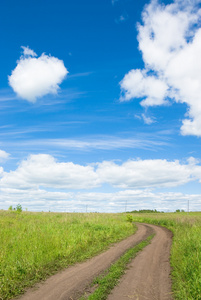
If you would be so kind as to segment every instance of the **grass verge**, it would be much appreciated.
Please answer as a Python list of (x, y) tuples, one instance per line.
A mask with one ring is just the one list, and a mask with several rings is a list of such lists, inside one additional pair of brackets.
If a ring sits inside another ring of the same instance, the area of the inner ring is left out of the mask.
[(133, 218), (133, 221), (153, 224), (166, 227), (173, 232), (173, 241), (171, 251), (171, 256), (170, 261), (172, 269), (171, 275), (172, 281), (172, 287), (175, 300), (201, 300), (201, 212), (196, 213), (175, 213), (141, 214), (132, 214)]
[(1, 239), (0, 246), (0, 299), (3, 300), (9, 299), (24, 292), (25, 288), (29, 287), (53, 274), (59, 270), (75, 263), (80, 262), (97, 254), (106, 249), (113, 243), (121, 240), (134, 233), (136, 229), (131, 223), (127, 221), (126, 216), (121, 214), (106, 214), (88, 213), (84, 214), (74, 213), (34, 213), (24, 212), (20, 213), (7, 211), (0, 211), (0, 235)]
[(107, 270), (106, 270), (104, 274), (98, 277), (94, 280), (93, 285), (98, 285), (97, 289), (93, 293), (88, 296), (83, 296), (79, 299), (82, 300), (105, 300), (111, 291), (118, 283), (120, 278), (125, 272), (126, 267), (137, 254), (140, 251), (146, 246), (149, 244), (154, 235), (150, 235), (145, 241), (143, 241), (136, 246), (130, 249), (122, 256)]

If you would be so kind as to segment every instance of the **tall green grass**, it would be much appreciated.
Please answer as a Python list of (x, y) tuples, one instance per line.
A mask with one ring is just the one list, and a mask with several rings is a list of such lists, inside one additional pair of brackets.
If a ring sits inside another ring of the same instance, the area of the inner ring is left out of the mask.
[(126, 221), (126, 217), (119, 214), (92, 214), (42, 213), (30, 213), (26, 212), (20, 213), (9, 211), (0, 211), (0, 300), (9, 299), (23, 292), (25, 288), (54, 273), (58, 270), (73, 264), (84, 260), (98, 253), (107, 248), (109, 244), (116, 242), (132, 234), (135, 229), (131, 223)]
[(144, 222), (164, 226), (171, 230), (174, 234), (173, 238), (173, 242), (171, 252), (171, 261), (172, 273), (171, 273), (173, 288), (174, 295), (174, 299), (183, 300), (197, 300), (201, 299), (201, 213), (170, 213), (162, 214), (133, 214), (133, 221), (138, 222)]

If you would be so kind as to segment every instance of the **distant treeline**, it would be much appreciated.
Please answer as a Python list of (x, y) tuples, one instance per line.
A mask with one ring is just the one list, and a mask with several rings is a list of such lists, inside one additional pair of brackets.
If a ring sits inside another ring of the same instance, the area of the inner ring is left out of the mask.
[(155, 208), (155, 210), (144, 209), (142, 210), (134, 210), (126, 213), (163, 213), (165, 212), (159, 211), (158, 212)]

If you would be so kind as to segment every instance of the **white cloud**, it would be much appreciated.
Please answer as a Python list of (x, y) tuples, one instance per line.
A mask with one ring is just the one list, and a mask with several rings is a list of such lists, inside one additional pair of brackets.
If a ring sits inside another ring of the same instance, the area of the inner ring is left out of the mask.
[[(6, 172), (0, 166), (0, 191), (1, 195), (0, 204), (2, 208), (7, 208), (11, 205), (22, 204), (24, 208), (27, 207), (31, 210), (80, 211), (86, 211), (86, 205), (88, 205), (88, 211), (98, 211), (113, 212), (124, 211), (126, 202), (127, 210), (141, 209), (145, 208), (163, 210), (185, 209), (187, 200), (193, 201), (192, 209), (199, 210), (198, 204), (200, 200), (200, 195), (187, 195), (179, 193), (165, 193), (153, 192), (153, 189), (161, 188), (176, 187), (194, 180), (201, 180), (201, 162), (191, 156), (185, 164), (178, 161), (170, 161), (157, 159), (153, 160), (129, 160), (123, 163), (117, 163), (110, 161), (106, 161), (85, 166), (68, 162), (57, 162), (52, 156), (43, 154), (30, 156), (21, 162), (15, 171)], [(103, 193), (92, 189), (102, 186), (102, 189), (105, 183), (112, 187), (112, 192)], [(83, 189), (88, 190), (83, 193)]]
[(155, 119), (156, 118), (152, 118), (143, 113), (141, 114), (135, 114), (134, 116), (136, 119), (143, 120), (145, 124), (149, 125), (156, 122)]
[[(26, 56), (30, 56), (34, 57), (38, 55), (31, 49), (27, 46), (27, 47), (22, 46), (21, 48), (23, 49), (23, 55)], [(23, 56), (22, 57), (23, 59)]]
[(115, 19), (115, 21), (117, 24), (120, 23), (127, 21), (128, 19), (129, 18), (127, 13), (125, 13), (121, 15), (120, 14), (119, 18)]
[[(102, 163), (98, 164), (97, 173), (102, 182), (106, 182), (110, 184), (115, 187), (122, 188), (132, 188), (130, 189), (153, 187), (172, 187), (182, 185), (194, 179), (195, 166), (191, 164), (182, 164), (178, 161), (170, 161), (158, 159), (153, 160), (130, 160), (120, 165), (110, 161), (106, 161)], [(196, 166), (200, 172), (201, 170), (201, 166)]]
[(30, 155), (27, 160), (23, 160), (15, 171), (4, 172), (0, 184), (1, 188), (24, 189), (35, 189), (40, 187), (44, 188), (63, 189), (91, 189), (102, 185), (103, 184), (108, 184), (113, 187), (134, 189), (139, 188), (148, 188), (173, 187), (185, 184), (193, 180), (199, 179), (201, 182), (201, 167), (195, 159), (191, 158), (186, 164), (182, 164), (178, 161), (170, 161), (158, 159), (152, 160), (129, 160), (121, 164), (118, 164), (112, 161), (106, 161), (85, 166), (72, 163), (73, 162), (58, 162), (51, 156), (46, 154)]
[(2, 167), (0, 167), (0, 176), (1, 178), (4, 174), (4, 171)]
[(2, 150), (0, 150), (0, 162), (5, 161), (7, 158), (8, 160), (8, 158), (10, 154)]
[(61, 163), (57, 162), (52, 156), (44, 154), (40, 154), (38, 155), (33, 155), (29, 156), (27, 160), (22, 161), (17, 169), (8, 173), (5, 173), (3, 178), (1, 180), (1, 187), (9, 187), (22, 189), (42, 187), (72, 189), (84, 189), (91, 188), (95, 187), (99, 185), (99, 180), (92, 166), (83, 166), (75, 164), (71, 162), (65, 163)]
[(59, 84), (63, 81), (68, 72), (64, 65), (63, 61), (55, 57), (48, 55), (42, 54), (39, 58), (35, 57), (36, 53), (28, 47), (22, 47), (24, 52), (17, 64), (16, 68), (12, 71), (12, 75), (8, 77), (10, 85), (19, 97), (31, 102), (35, 102), (37, 98), (41, 97), (47, 94), (56, 94), (59, 88)]
[(187, 210), (187, 204), (190, 200), (190, 210), (195, 210), (199, 211), (201, 203), (200, 195), (192, 194), (192, 195), (175, 192), (157, 193), (147, 190), (126, 190), (115, 192), (99, 193), (101, 192), (58, 192), (54, 191), (52, 192), (40, 189), (25, 190), (7, 189), (0, 189), (1, 195), (0, 204), (1, 208), (6, 209), (11, 205), (15, 206), (20, 202), (24, 210), (26, 208), (32, 211), (52, 211), (83, 212), (87, 211), (110, 212), (122, 212), (126, 209), (127, 211), (143, 209), (155, 209), (163, 211), (174, 211), (177, 209), (182, 209)]
[(123, 15), (122, 14), (119, 18), (119, 21), (122, 22), (126, 20), (127, 18), (127, 16)]
[(136, 70), (132, 70), (127, 74), (125, 76), (121, 82), (120, 81), (122, 91), (122, 95), (120, 99), (122, 101), (128, 101), (134, 98), (142, 98), (146, 97), (146, 99), (141, 102), (141, 105), (146, 106), (152, 106), (157, 105), (166, 104), (165, 98), (167, 93), (168, 86), (162, 80), (158, 79), (154, 76), (149, 76), (147, 75), (145, 70), (142, 71), (138, 69)]
[(153, 118), (149, 117), (144, 114), (142, 114), (142, 117), (145, 124), (149, 125), (156, 122), (155, 121)]
[[(104, 150), (127, 149), (148, 149), (153, 151), (164, 146), (171, 146), (168, 142), (167, 134), (158, 132), (154, 132), (155, 138), (153, 138), (153, 133), (150, 135), (146, 134), (146, 135), (141, 134), (141, 136), (127, 138), (123, 138), (118, 136), (102, 135), (95, 136), (91, 138), (87, 136), (83, 138), (71, 139), (48, 139), (28, 140), (24, 140), (20, 141), (20, 145), (14, 141), (9, 141), (9, 146), (17, 148), (23, 146), (33, 151), (33, 149), (43, 149), (45, 152), (51, 145), (51, 148), (67, 149), (70, 150), (74, 149), (82, 151), (97, 150)], [(25, 134), (31, 132), (45, 130), (43, 125), (43, 129), (37, 128), (29, 129), (31, 130), (26, 129), (19, 132), (13, 131), (9, 132), (9, 136), (15, 135), (19, 133)], [(52, 129), (49, 125), (49, 130)]]
[(185, 103), (189, 106), (188, 113), (188, 118), (184, 119), (180, 132), (184, 135), (194, 135), (201, 136), (201, 54), (201, 30), (200, 26), (201, 16), (201, 11), (198, 5), (201, 1), (176, 1), (168, 5), (159, 4), (158, 1), (153, 0), (150, 4), (145, 7), (142, 16), (143, 24), (138, 26), (138, 32), (139, 50), (141, 51), (145, 66), (145, 70), (132, 70), (128, 72), (120, 83), (123, 95), (120, 99), (127, 101), (133, 98), (145, 98), (140, 104), (144, 106), (162, 105), (170, 98), (177, 102)]

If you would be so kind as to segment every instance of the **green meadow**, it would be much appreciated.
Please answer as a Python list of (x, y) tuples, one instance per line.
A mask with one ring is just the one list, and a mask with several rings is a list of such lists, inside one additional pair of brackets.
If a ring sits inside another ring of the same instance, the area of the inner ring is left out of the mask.
[(0, 300), (10, 299), (23, 292), (26, 287), (30, 286), (54, 273), (59, 270), (75, 263), (80, 262), (99, 253), (107, 248), (110, 244), (118, 241), (130, 235), (135, 232), (136, 228), (131, 222), (128, 222), (125, 215), (117, 214), (111, 214), (87, 213), (83, 214), (75, 213), (35, 213), (11, 211), (0, 211)]
[(172, 270), (171, 274), (173, 287), (173, 298), (180, 300), (196, 300), (201, 299), (201, 213), (155, 213), (111, 214), (87, 213), (83, 214), (75, 213), (36, 213), (9, 211), (0, 211), (0, 300), (10, 299), (24, 291), (26, 287), (31, 286), (37, 282), (64, 268), (77, 262), (80, 262), (95, 255), (108, 248), (109, 245), (122, 239), (130, 235), (135, 232), (136, 228), (131, 221), (136, 222), (144, 222), (164, 226), (170, 229), (173, 233), (173, 242), (171, 252), (171, 264)]
[(142, 222), (165, 226), (173, 232), (173, 242), (171, 252), (171, 262), (172, 272), (171, 274), (173, 287), (174, 299), (183, 300), (197, 300), (201, 299), (201, 213), (188, 213), (190, 214), (179, 212), (181, 213), (158, 213), (136, 214), (138, 213), (131, 214), (134, 222)]

